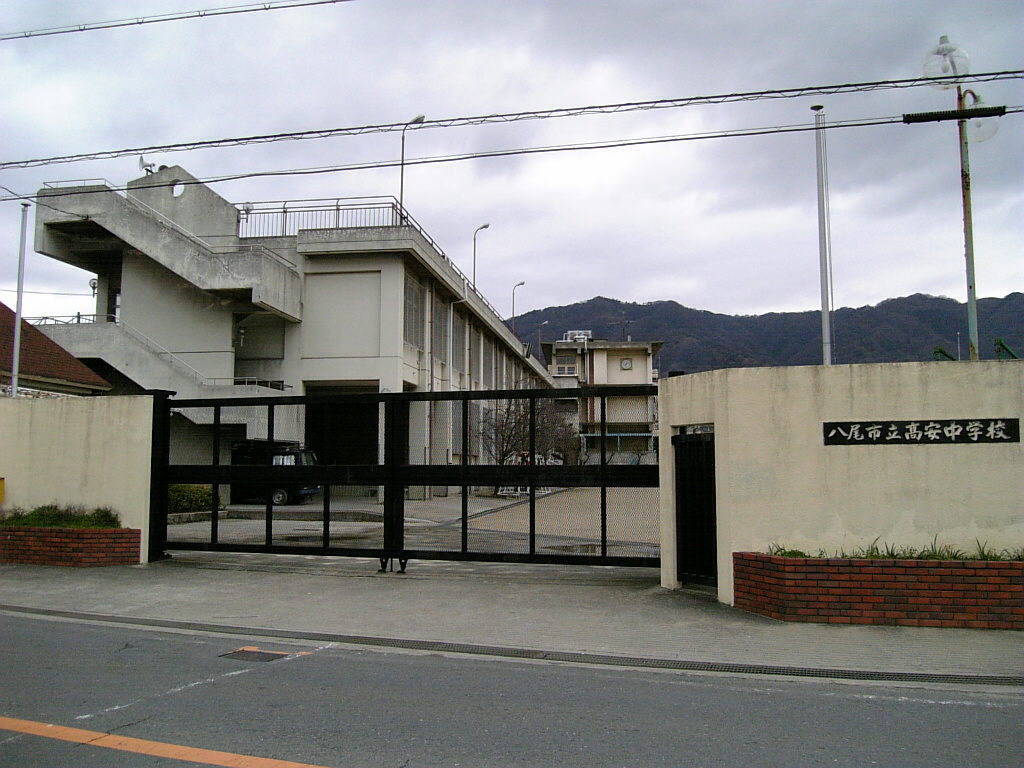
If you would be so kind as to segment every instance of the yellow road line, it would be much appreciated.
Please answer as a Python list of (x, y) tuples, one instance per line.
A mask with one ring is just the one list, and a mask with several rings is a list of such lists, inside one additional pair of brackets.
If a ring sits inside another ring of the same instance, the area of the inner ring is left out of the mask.
[(328, 768), (304, 763), (245, 755), (165, 743), (20, 719), (0, 717), (0, 730), (12, 731), (31, 735), (123, 751), (228, 768)]

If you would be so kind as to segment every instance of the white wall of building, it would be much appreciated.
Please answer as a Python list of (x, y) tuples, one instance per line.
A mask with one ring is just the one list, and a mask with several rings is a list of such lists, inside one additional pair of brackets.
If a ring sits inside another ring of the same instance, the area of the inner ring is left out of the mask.
[(145, 561), (148, 551), (153, 399), (147, 395), (126, 397), (21, 399), (0, 398), (0, 477), (5, 478), (5, 498), (0, 507), (6, 511), (16, 507), (27, 509), (46, 504), (81, 505), (89, 508), (108, 507), (118, 514), (123, 526), (142, 530), (141, 554)]
[(730, 369), (664, 379), (660, 383), (662, 585), (677, 587), (673, 436), (690, 424), (714, 424), (715, 440), (719, 600), (733, 603), (731, 553), (746, 550), (765, 551), (773, 542), (812, 552), (864, 546), (876, 539), (893, 544), (923, 546), (934, 538), (965, 550), (975, 550), (977, 540), (997, 549), (1024, 545), (1024, 444), (823, 445), (823, 422), (857, 421), (1024, 418), (1024, 364), (1017, 362), (940, 363), (936, 362), (819, 367)]

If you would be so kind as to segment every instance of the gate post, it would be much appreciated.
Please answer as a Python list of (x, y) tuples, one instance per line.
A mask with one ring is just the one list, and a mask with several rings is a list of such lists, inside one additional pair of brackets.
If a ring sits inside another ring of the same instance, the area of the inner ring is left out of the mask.
[(145, 393), (153, 397), (150, 485), (150, 506), (147, 561), (152, 562), (167, 558), (164, 549), (167, 533), (167, 467), (169, 463), (169, 439), (170, 417), (169, 399), (176, 392), (164, 390), (150, 390)]
[(385, 457), (384, 514), (383, 518), (384, 532), (384, 552), (381, 561), (381, 572), (385, 570), (387, 561), (398, 557), (400, 565), (400, 570), (404, 573), (406, 560), (403, 556), (404, 542), (404, 507), (405, 491), (403, 467), (407, 465), (409, 460), (409, 399), (393, 396), (387, 398), (385, 410)]

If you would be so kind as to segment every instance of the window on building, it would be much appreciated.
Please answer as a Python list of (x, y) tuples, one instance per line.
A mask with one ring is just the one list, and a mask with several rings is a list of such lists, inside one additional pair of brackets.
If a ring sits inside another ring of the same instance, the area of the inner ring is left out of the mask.
[(436, 360), (447, 361), (448, 353), (449, 313), (452, 307), (435, 293), (432, 302), (432, 354)]
[(492, 340), (484, 334), (482, 334), (482, 385), (488, 388), (493, 388), (495, 380), (494, 377), (494, 344)]
[(452, 332), (452, 364), (454, 369), (461, 372), (465, 372), (466, 368), (466, 343), (467, 321), (464, 316), (456, 312), (453, 317)]
[(405, 280), (404, 326), (404, 339), (406, 343), (418, 349), (423, 349), (425, 338), (425, 287), (419, 279), (406, 271)]
[(467, 325), (469, 340), (469, 366), (470, 378), (478, 382), (480, 378), (480, 352), (481, 336), (477, 329), (470, 324)]
[(576, 375), (577, 371), (576, 359), (576, 355), (556, 355), (556, 375)]

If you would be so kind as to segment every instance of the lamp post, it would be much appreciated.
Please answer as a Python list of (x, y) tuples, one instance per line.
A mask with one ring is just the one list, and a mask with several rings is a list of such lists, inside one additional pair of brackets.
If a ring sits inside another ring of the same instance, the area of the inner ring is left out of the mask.
[[(994, 116), (1004, 113), (1006, 108), (985, 108), (974, 91), (963, 89), (960, 83), (956, 82), (956, 113), (952, 116), (935, 113), (927, 113), (916, 115), (904, 115), (904, 122), (922, 122), (928, 120), (956, 119), (958, 124), (959, 152), (961, 172), (961, 185), (963, 216), (964, 250), (966, 268), (969, 347), (969, 358), (973, 361), (979, 359), (978, 349), (979, 345), (973, 235), (972, 211), (967, 126), (967, 118)], [(923, 64), (923, 74), (927, 77), (963, 76), (969, 74), (969, 57), (965, 51), (950, 42), (947, 36), (942, 35), (937, 46), (928, 51)], [(953, 81), (934, 84), (944, 90), (953, 87)], [(974, 109), (968, 109), (967, 98)], [(990, 138), (990, 134), (979, 139)]]
[(814, 113), (816, 133), (817, 199), (818, 209), (819, 250), (820, 270), (822, 347), (823, 365), (828, 366), (833, 364), (832, 336), (831, 327), (832, 281), (830, 227), (826, 143), (824, 128), (825, 121), (822, 105), (815, 105), (810, 108)]
[(476, 287), (476, 271), (477, 235), (481, 230), (489, 228), (489, 223), (484, 223), (475, 230), (473, 236), (473, 254), (472, 277), (472, 283), (475, 290)]
[(514, 285), (512, 289), (512, 315), (511, 319), (512, 323), (512, 330), (514, 336), (515, 334), (515, 295), (516, 289), (521, 286), (525, 285), (525, 281), (520, 281)]
[(12, 359), (10, 390), (10, 396), (14, 398), (18, 397), (21, 332), (25, 259), (25, 249), (28, 203), (22, 203), (21, 230), (20, 228), (17, 294)]
[(541, 328), (549, 324), (550, 320), (546, 320), (538, 325), (537, 330), (537, 360), (544, 361), (542, 348), (541, 333)]
[(404, 199), (404, 171), (405, 149), (405, 131), (412, 125), (417, 124), (421, 124), (425, 121), (425, 116), (421, 114), (413, 118), (404, 124), (401, 133), (401, 148), (400, 171), (400, 190), (399, 203), (402, 219), (405, 220)]

